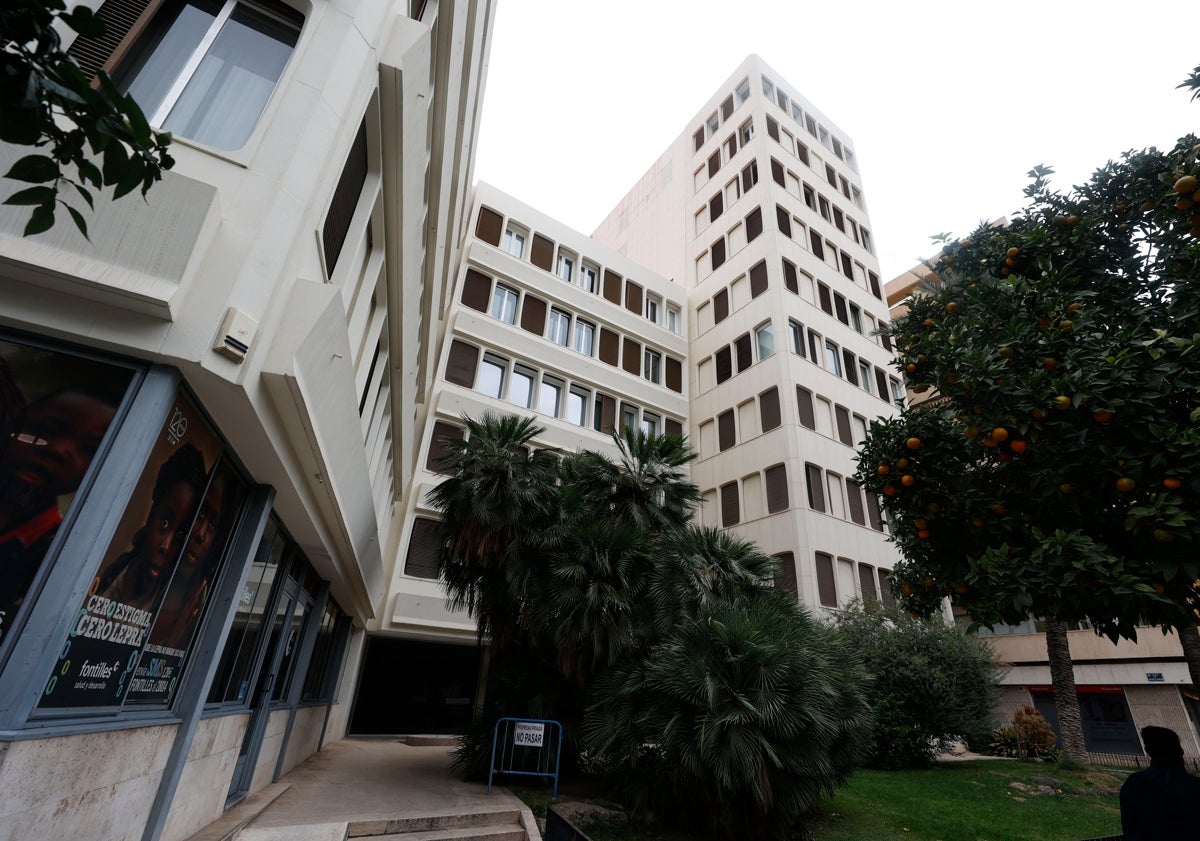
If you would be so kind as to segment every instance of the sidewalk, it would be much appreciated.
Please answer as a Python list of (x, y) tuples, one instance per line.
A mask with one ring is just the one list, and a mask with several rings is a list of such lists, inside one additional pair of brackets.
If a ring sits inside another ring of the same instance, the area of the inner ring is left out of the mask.
[[(519, 799), (497, 785), (489, 797), (486, 783), (464, 783), (450, 772), (451, 746), (411, 746), (393, 738), (381, 739), (348, 738), (327, 745), (277, 782), (288, 788), (251, 821), (252, 835), (271, 829), (309, 827), (339, 823), (382, 822), (414, 817), (434, 817), (520, 810), (527, 811)], [(291, 837), (285, 834), (273, 834), (269, 837)]]

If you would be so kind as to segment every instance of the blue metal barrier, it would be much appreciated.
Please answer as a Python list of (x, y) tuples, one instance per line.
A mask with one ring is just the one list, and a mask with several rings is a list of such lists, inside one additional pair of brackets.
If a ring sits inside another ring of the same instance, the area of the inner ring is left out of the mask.
[(493, 775), (500, 774), (534, 776), (553, 779), (552, 800), (557, 798), (562, 737), (562, 725), (554, 720), (512, 718), (506, 717), (498, 720), (494, 729), (492, 755), (489, 770), (488, 793), (491, 794)]

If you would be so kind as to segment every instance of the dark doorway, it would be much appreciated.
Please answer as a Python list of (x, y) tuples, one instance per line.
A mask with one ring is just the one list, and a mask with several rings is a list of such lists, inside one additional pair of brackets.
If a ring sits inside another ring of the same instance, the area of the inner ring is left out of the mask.
[[(1077, 696), (1079, 701), (1085, 746), (1086, 751), (1103, 753), (1141, 755), (1142, 747), (1122, 689), (1115, 686), (1077, 686)], [(1035, 708), (1043, 715), (1054, 730), (1058, 734), (1058, 720), (1051, 688), (1047, 687), (1030, 688)]]
[(470, 720), (479, 665), (479, 650), (475, 645), (463, 646), (412, 641), (374, 635), (369, 639), (350, 728), (351, 734), (453, 734), (463, 732)]

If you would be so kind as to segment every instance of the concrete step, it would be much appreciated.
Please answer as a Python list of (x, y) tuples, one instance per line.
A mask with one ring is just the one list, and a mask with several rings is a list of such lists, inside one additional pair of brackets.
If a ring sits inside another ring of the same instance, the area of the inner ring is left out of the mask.
[(238, 837), (239, 832), (255, 820), (266, 808), (291, 787), (288, 783), (277, 782), (269, 785), (254, 794), (247, 797), (226, 811), (218, 819), (187, 839), (187, 841), (229, 841)]
[(472, 827), (450, 828), (425, 831), (407, 832), (375, 836), (375, 841), (527, 841), (526, 831), (519, 823)]
[(512, 824), (519, 825), (521, 821), (520, 811), (516, 808), (501, 808), (497, 809), (463, 813), (447, 812), (407, 816), (377, 820), (351, 821), (347, 838), (407, 835), (414, 833)]
[(348, 824), (344, 821), (339, 822), (281, 827), (244, 828), (236, 837), (236, 841), (345, 841)]

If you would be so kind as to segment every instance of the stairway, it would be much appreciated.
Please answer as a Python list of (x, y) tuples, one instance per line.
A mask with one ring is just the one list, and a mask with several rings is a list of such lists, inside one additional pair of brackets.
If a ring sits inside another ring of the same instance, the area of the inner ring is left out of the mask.
[(456, 814), (415, 815), (388, 819), (325, 823), (283, 827), (245, 827), (236, 836), (236, 841), (343, 841), (360, 838), (376, 841), (542, 841), (535, 825), (526, 825), (532, 820), (529, 811), (504, 807), (503, 809)]

